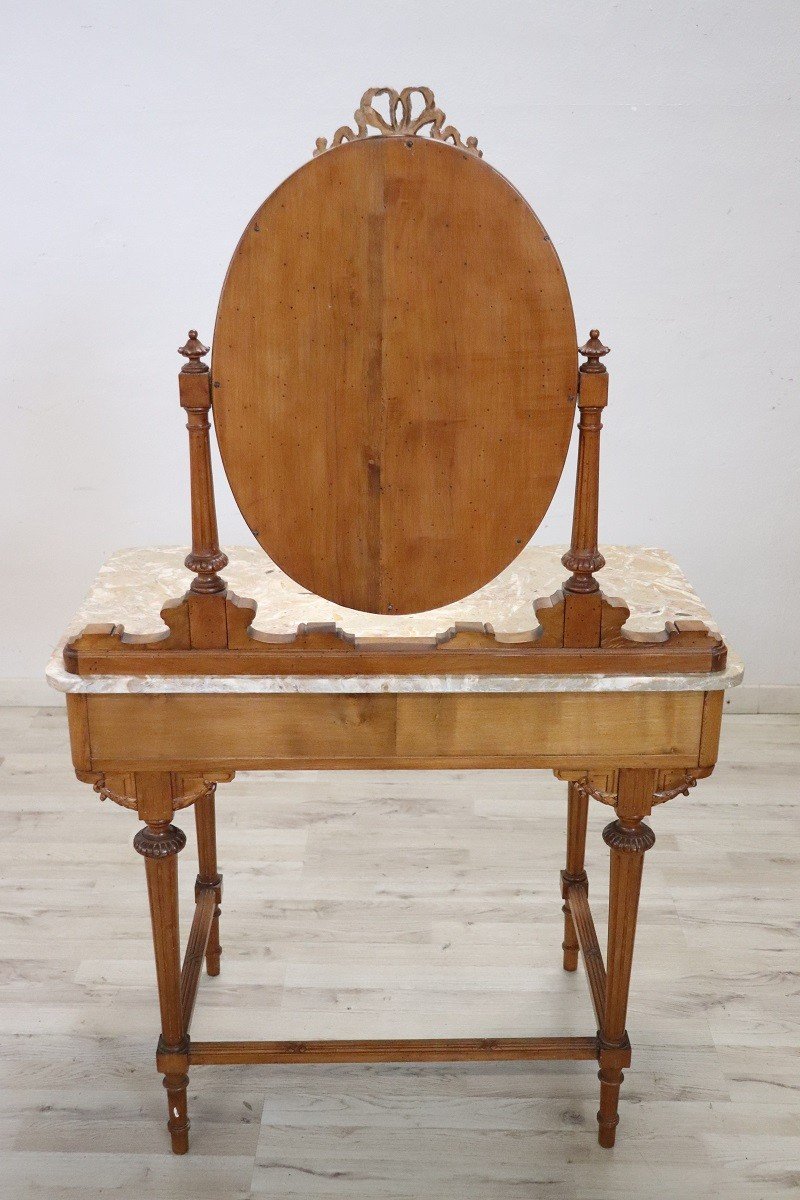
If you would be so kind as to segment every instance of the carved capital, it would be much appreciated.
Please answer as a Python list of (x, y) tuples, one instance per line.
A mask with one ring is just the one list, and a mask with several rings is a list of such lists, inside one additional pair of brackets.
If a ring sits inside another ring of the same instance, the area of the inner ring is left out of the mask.
[(186, 844), (186, 837), (182, 830), (170, 824), (161, 823), (145, 826), (137, 832), (133, 840), (134, 849), (145, 858), (156, 859), (163, 859), (181, 851)]
[[(451, 125), (444, 126), (445, 114), (436, 105), (432, 90), (426, 87), (408, 87), (399, 92), (391, 87), (369, 88), (362, 96), (359, 108), (354, 113), (355, 131), (348, 126), (343, 126), (336, 130), (329, 147), (326, 139), (321, 137), (316, 140), (315, 157), (345, 142), (365, 139), (368, 135), (368, 127), (376, 129), (381, 136), (401, 136), (416, 135), (424, 126), (431, 125), (430, 137), (434, 140), (447, 142), (478, 157), (482, 157), (475, 137), (471, 136), (463, 141), (459, 132)], [(386, 97), (385, 114), (376, 107), (374, 101), (379, 97)], [(418, 111), (414, 111), (415, 97), (421, 97), (421, 106)]]
[[(594, 578), (594, 573), (602, 569), (605, 565), (605, 560), (602, 554), (596, 549), (587, 551), (570, 550), (565, 553), (561, 560), (563, 565), (572, 572), (570, 576), (562, 585), (564, 594), (575, 595), (590, 595), (600, 592), (599, 582)], [(602, 605), (605, 598), (603, 596), (599, 613), (601, 624), (603, 612)]]
[(610, 848), (617, 851), (641, 854), (650, 849), (655, 843), (655, 834), (650, 826), (640, 822), (633, 825), (627, 824), (618, 819), (607, 825), (603, 831), (603, 839)]
[[(578, 575), (590, 574), (601, 570), (607, 562), (598, 549), (583, 551), (569, 549), (562, 557), (562, 564), (569, 570)], [(580, 588), (577, 584), (573, 585), (572, 590), (582, 590), (587, 591), (600, 589), (596, 580), (590, 580), (592, 587), (586, 586)], [(568, 584), (564, 584), (565, 590)]]
[(217, 574), (226, 567), (229, 561), (228, 557), (223, 551), (216, 549), (207, 553), (191, 551), (185, 559), (185, 566), (197, 575), (190, 585), (191, 591), (197, 594), (217, 594), (225, 591), (227, 586), (225, 580)]

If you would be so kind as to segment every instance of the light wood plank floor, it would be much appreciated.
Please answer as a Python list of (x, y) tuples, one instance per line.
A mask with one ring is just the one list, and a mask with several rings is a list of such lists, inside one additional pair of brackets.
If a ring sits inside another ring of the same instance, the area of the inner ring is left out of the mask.
[[(773, 1198), (800, 1190), (800, 966), (798, 940), (800, 718), (731, 716), (725, 725), (723, 759), (714, 777), (653, 814), (657, 843), (647, 859), (629, 1021), (635, 1057), (623, 1088), (618, 1146), (611, 1153), (596, 1146), (597, 1083), (592, 1063), (194, 1069), (190, 1085), (191, 1152), (180, 1160), (168, 1153), (164, 1093), (152, 1062), (158, 1021), (142, 863), (132, 849), (134, 815), (105, 804), (71, 775), (62, 709), (0, 710), (0, 817), (3, 845), (0, 1002), (0, 1195), (51, 1200), (348, 1197), (480, 1200), (531, 1198)], [(566, 787), (543, 772), (243, 776), (218, 792), (220, 858), (225, 877), (222, 976), (202, 981), (193, 1034), (199, 1037), (399, 1036), (594, 1032), (585, 980), (560, 969), (561, 918), (556, 876), (562, 863)], [(589, 868), (597, 920), (603, 920), (608, 856), (599, 836), (609, 810), (590, 808)], [(178, 814), (190, 841), (181, 857), (182, 892), (188, 911), (195, 868), (191, 813)]]

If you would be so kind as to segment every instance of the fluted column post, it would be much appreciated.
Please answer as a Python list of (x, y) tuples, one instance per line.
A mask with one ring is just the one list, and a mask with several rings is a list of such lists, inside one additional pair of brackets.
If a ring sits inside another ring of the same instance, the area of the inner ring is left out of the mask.
[(604, 1147), (613, 1147), (618, 1121), (618, 1098), (623, 1076), (622, 1067), (630, 1064), (630, 1044), (626, 1030), (627, 1009), (644, 855), (654, 844), (655, 836), (651, 828), (642, 822), (642, 816), (650, 812), (655, 784), (655, 771), (626, 769), (618, 772), (617, 819), (606, 826), (602, 837), (610, 849), (610, 875), (605, 1007), (600, 1035), (600, 1106), (597, 1116), (599, 1126), (598, 1141)]
[(158, 1046), (157, 1062), (168, 1097), (168, 1125), (174, 1154), (187, 1153), (189, 1123), (187, 1111), (188, 1061), (188, 1039), (183, 1024), (180, 990), (181, 961), (180, 956), (177, 856), (186, 843), (185, 833), (171, 823), (172, 809), (171, 779), (169, 775), (138, 773), (136, 779), (139, 814), (147, 823), (134, 837), (134, 848), (144, 858), (151, 920), (161, 1020), (161, 1035)]

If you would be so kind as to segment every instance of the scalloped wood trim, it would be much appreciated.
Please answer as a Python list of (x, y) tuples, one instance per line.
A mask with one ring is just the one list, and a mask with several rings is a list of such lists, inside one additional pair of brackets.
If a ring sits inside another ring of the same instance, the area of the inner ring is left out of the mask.
[[(90, 625), (64, 649), (66, 669), (78, 675), (333, 674), (556, 674), (585, 673), (625, 674), (706, 673), (724, 668), (726, 656), (724, 642), (699, 622), (668, 622), (662, 632), (646, 636), (621, 631), (630, 611), (622, 601), (602, 597), (602, 633), (599, 647), (565, 647), (565, 598), (563, 591), (533, 604), (538, 626), (518, 633), (498, 634), (487, 624), (459, 622), (435, 637), (357, 637), (332, 624), (301, 624), (293, 634), (273, 634), (253, 628), (257, 604), (228, 592), (206, 597), (191, 593), (165, 604), (161, 615), (169, 630), (155, 635), (127, 635), (122, 624)], [(192, 645), (191, 629), (196, 622), (196, 608), (214, 604), (224, 643), (215, 648)]]

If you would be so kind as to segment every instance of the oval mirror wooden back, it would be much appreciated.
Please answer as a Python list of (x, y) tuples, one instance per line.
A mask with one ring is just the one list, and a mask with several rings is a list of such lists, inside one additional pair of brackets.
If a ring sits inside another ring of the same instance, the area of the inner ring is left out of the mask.
[(420, 136), (379, 136), (350, 141), (315, 157), (284, 182), (259, 208), (236, 249), (221, 295), (213, 346), (213, 408), (222, 458), (235, 498), (256, 539), (283, 571), (307, 590), (345, 606), (376, 613), (406, 613), (434, 608), (463, 597), (492, 579), (513, 560), (536, 531), (554, 494), (568, 449), (577, 387), (576, 333), (570, 297), (559, 259), (537, 218), (517, 190), (473, 152)]

